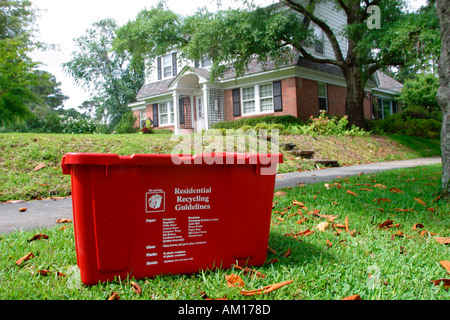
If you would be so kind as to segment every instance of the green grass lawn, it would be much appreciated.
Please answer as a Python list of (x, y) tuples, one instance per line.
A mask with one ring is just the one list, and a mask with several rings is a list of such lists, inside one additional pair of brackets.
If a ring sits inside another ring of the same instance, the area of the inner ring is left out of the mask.
[[(435, 286), (431, 281), (450, 277), (448, 273), (438, 262), (450, 259), (450, 246), (438, 243), (436, 237), (450, 237), (450, 207), (447, 201), (436, 200), (440, 191), (441, 165), (428, 166), (339, 179), (331, 182), (308, 185), (282, 190), (287, 194), (275, 196), (272, 217), (267, 264), (253, 268), (266, 276), (262, 279), (238, 269), (210, 271), (206, 270), (192, 275), (162, 276), (145, 279), (125, 279), (89, 287), (81, 285), (77, 276), (73, 226), (63, 229), (57, 228), (14, 233), (0, 237), (0, 299), (105, 300), (115, 291), (122, 300), (156, 299), (165, 300), (201, 300), (207, 297), (214, 299), (223, 298), (235, 300), (338, 300), (353, 295), (358, 295), (364, 300), (449, 300), (450, 292), (443, 285)], [(293, 282), (270, 293), (251, 296), (241, 295), (240, 290), (251, 290), (286, 281)], [(240, 276), (244, 283), (244, 288), (228, 287), (225, 277), (232, 274)], [(30, 251), (34, 257), (18, 266), (15, 262)], [(41, 233), (48, 235), (48, 239), (29, 241), (34, 235)], [(134, 293), (131, 281), (137, 282), (142, 290), (141, 294)], [(391, 227), (384, 229), (378, 227), (388, 220), (392, 221)], [(323, 231), (318, 231), (317, 226), (324, 222), (330, 223)], [(50, 270), (50, 274), (44, 277), (38, 270)], [(307, 230), (312, 232), (308, 235), (299, 235)], [(416, 224), (422, 224), (420, 228), (413, 230)], [(58, 277), (58, 271), (66, 275)]]
[[(120, 155), (142, 154), (162, 154), (171, 153), (180, 141), (168, 135), (155, 134), (151, 135), (132, 134), (126, 135), (78, 135), (44, 134), (0, 133), (0, 202), (12, 200), (31, 200), (52, 197), (64, 197), (70, 195), (70, 177), (62, 174), (60, 165), (62, 157), (68, 152), (95, 153), (116, 153)], [(439, 141), (415, 138), (393, 139), (387, 137), (309, 136), (280, 136), (280, 143), (292, 142), (301, 150), (311, 150), (316, 151), (314, 157), (338, 160), (341, 166), (345, 166), (382, 161), (417, 158), (424, 156), (440, 155)], [(293, 156), (281, 149), (284, 154), (284, 163), (279, 166), (279, 173), (316, 169), (317, 165), (308, 160)], [(39, 165), (46, 166), (36, 171), (34, 169)], [(209, 145), (207, 140), (203, 145)]]

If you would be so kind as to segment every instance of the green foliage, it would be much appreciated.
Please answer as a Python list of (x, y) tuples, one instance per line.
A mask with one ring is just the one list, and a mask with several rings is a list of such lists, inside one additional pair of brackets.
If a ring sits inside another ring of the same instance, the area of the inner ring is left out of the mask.
[(282, 116), (270, 116), (256, 117), (242, 118), (237, 120), (220, 122), (213, 124), (211, 128), (214, 129), (222, 129), (220, 128), (229, 129), (238, 129), (244, 126), (248, 126), (253, 127), (260, 123), (271, 124), (281, 124), (285, 126), (295, 123), (303, 123), (299, 119), (293, 116), (289, 115), (284, 115)]
[(307, 124), (303, 125), (290, 125), (286, 128), (285, 133), (290, 134), (303, 134), (315, 136), (318, 135), (336, 135), (359, 136), (368, 136), (370, 133), (363, 130), (359, 128), (354, 125), (349, 125), (348, 117), (346, 116), (342, 117), (330, 116), (325, 113), (326, 112), (321, 112), (319, 116), (315, 117), (311, 116), (310, 120)]
[(62, 133), (73, 134), (75, 133), (84, 134), (97, 132), (98, 123), (93, 119), (87, 117), (75, 111), (69, 110), (61, 110), (55, 111), (48, 107), (35, 107), (34, 109), (27, 118), (21, 121), (17, 121), (12, 124), (2, 127), (0, 127), (0, 131), (5, 132), (22, 132), (45, 133)]
[(257, 133), (261, 129), (270, 131), (276, 129), (281, 134), (304, 135), (338, 135), (363, 136), (371, 134), (353, 125), (350, 126), (347, 117), (330, 117), (323, 112), (317, 117), (311, 116), (310, 120), (305, 124), (297, 118), (289, 115), (283, 116), (270, 116), (262, 117), (242, 118), (237, 120), (217, 123), (212, 126), (212, 129), (240, 129), (244, 131), (253, 130)]
[(400, 113), (394, 114), (384, 119), (374, 120), (368, 120), (369, 127), (372, 132), (376, 134), (398, 134), (435, 139), (439, 138), (442, 124), (441, 119), (441, 115), (439, 111), (430, 112), (421, 107), (410, 107), (405, 109)]
[(115, 21), (111, 19), (105, 19), (94, 23), (91, 29), (87, 30), (86, 34), (75, 40), (77, 47), (77, 51), (73, 53), (73, 58), (68, 62), (63, 64), (65, 71), (76, 80), (77, 83), (90, 90), (95, 102), (91, 106), (95, 108), (95, 114), (98, 120), (108, 124), (110, 130), (116, 126), (122, 118), (123, 114), (129, 111), (127, 104), (133, 102), (138, 91), (142, 86), (144, 79), (144, 66), (143, 61), (131, 63), (131, 56), (126, 52), (113, 51), (113, 42), (116, 37), (116, 31), (118, 27)]
[(440, 110), (436, 97), (439, 86), (439, 79), (437, 75), (431, 74), (417, 74), (414, 79), (407, 79), (404, 84), (399, 100), (403, 102), (406, 107), (421, 107), (427, 110)]
[(121, 120), (119, 122), (115, 128), (115, 132), (118, 134), (135, 133), (139, 130), (135, 127), (136, 119), (136, 118), (133, 113), (133, 112), (129, 111), (131, 112), (124, 113)]

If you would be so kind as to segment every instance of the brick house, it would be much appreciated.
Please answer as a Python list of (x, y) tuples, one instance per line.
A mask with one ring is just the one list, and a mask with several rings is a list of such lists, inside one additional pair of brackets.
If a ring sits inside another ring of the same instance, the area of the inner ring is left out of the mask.
[[(298, 55), (295, 60), (282, 66), (275, 66), (273, 62), (267, 62), (263, 65), (257, 63), (256, 57), (248, 66), (248, 70), (240, 78), (230, 71), (214, 82), (210, 81), (210, 71), (211, 62), (207, 59), (200, 61), (187, 61), (178, 58), (177, 52), (173, 51), (151, 61), (152, 68), (148, 71), (145, 82), (138, 94), (135, 102), (129, 105), (137, 119), (136, 125), (142, 127), (147, 119), (151, 120), (153, 127), (171, 129), (177, 134), (188, 134), (208, 129), (216, 122), (235, 120), (244, 117), (251, 117), (271, 115), (291, 115), (306, 121), (311, 115), (318, 115), (322, 109), (332, 115), (345, 116), (346, 83), (339, 68), (332, 65), (313, 63)], [(377, 72), (367, 84), (364, 111), (366, 118), (380, 118), (399, 111), (395, 98), (401, 89), (402, 85), (381, 72)], [(337, 12), (330, 1), (319, 4), (317, 9), (332, 28), (340, 31), (346, 22), (346, 14)], [(314, 29), (317, 39), (309, 52), (319, 57), (334, 59), (334, 53), (330, 44), (319, 27)], [(343, 36), (339, 40), (344, 56), (346, 55), (347, 41)]]

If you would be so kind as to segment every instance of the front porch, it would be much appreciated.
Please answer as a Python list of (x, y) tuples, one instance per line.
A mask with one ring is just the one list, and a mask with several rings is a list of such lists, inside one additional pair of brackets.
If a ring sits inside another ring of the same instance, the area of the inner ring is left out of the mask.
[(174, 110), (174, 134), (188, 134), (197, 133), (208, 129), (216, 122), (224, 121), (224, 98), (222, 89), (215, 87), (205, 78), (194, 72), (185, 70), (178, 75), (172, 82), (169, 87), (172, 91)]

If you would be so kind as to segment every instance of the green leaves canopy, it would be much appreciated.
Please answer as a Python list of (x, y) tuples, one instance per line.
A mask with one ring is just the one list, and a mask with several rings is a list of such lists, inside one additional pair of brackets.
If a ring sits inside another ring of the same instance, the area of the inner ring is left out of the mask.
[(112, 45), (116, 37), (117, 23), (111, 19), (105, 19), (94, 23), (91, 29), (87, 30), (86, 34), (75, 40), (79, 51), (73, 53), (73, 58), (68, 62), (64, 64), (65, 71), (75, 79), (77, 83), (89, 91), (96, 101), (96, 114), (98, 119), (102, 120), (112, 128), (119, 122), (123, 114), (128, 111), (127, 104), (134, 101), (136, 94), (142, 85), (144, 77), (143, 66), (143, 61), (138, 59), (132, 61), (131, 56), (128, 52), (122, 51), (114, 51)]

